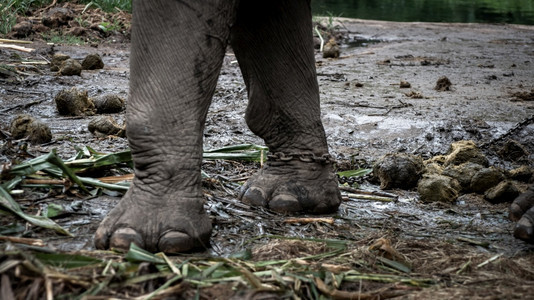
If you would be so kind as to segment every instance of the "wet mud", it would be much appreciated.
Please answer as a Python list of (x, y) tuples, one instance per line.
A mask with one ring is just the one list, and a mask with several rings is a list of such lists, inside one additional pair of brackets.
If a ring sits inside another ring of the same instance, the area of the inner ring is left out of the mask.
[[(425, 159), (447, 154), (453, 142), (470, 139), (480, 148), (490, 166), (522, 174), (517, 168), (534, 168), (534, 103), (531, 98), (534, 87), (534, 27), (515, 25), (436, 24), (426, 23), (400, 23), (339, 19), (346, 31), (344, 40), (339, 42), (339, 57), (323, 58), (322, 53), (316, 52), (318, 79), (321, 91), (322, 117), (331, 153), (337, 159), (340, 170), (371, 166), (387, 153), (400, 153), (419, 156)], [(366, 199), (353, 193), (344, 193), (344, 200), (332, 224), (290, 224), (284, 222), (286, 216), (250, 207), (236, 200), (240, 179), (252, 175), (260, 166), (253, 163), (211, 161), (203, 163), (203, 170), (212, 177), (203, 181), (207, 207), (214, 224), (210, 255), (227, 256), (251, 247), (264, 245), (268, 239), (258, 237), (269, 235), (342, 239), (358, 241), (385, 236), (391, 239), (413, 244), (409, 251), (417, 251), (416, 243), (451, 245), (459, 249), (484, 253), (501, 253), (513, 259), (525, 259), (533, 264), (533, 246), (512, 238), (513, 224), (508, 218), (508, 203), (489, 203), (481, 193), (460, 193), (452, 203), (423, 203), (415, 188), (386, 190), (396, 196), (386, 202)], [(92, 46), (49, 45), (37, 41), (30, 46), (37, 50), (32, 53), (16, 53), (24, 59), (35, 61), (59, 51), (80, 62), (89, 54), (98, 54), (104, 62), (104, 69), (82, 70), (79, 76), (63, 76), (38, 65), (33, 69), (23, 66), (10, 50), (0, 50), (0, 60), (16, 64), (22, 72), (0, 77), (0, 128), (6, 132), (17, 114), (29, 114), (50, 126), (53, 138), (49, 143), (28, 145), (28, 152), (36, 156), (55, 149), (62, 158), (73, 157), (76, 147), (87, 146), (102, 152), (117, 152), (127, 149), (127, 140), (106, 134), (93, 135), (90, 122), (108, 114), (100, 112), (95, 116), (61, 116), (53, 99), (62, 91), (75, 87), (94, 99), (110, 94), (128, 99), (129, 45), (108, 43)], [(204, 135), (205, 149), (245, 143), (263, 144), (261, 140), (252, 134), (245, 124), (246, 92), (235, 57), (230, 48), (226, 55), (216, 91), (208, 115)], [(93, 250), (92, 236), (99, 222), (120, 198), (119, 194), (85, 199), (76, 213), (55, 220), (75, 234), (74, 238), (58, 236), (37, 228), (32, 229), (32, 236), (43, 238), (49, 247), (64, 251)], [(33, 189), (18, 197), (19, 201), (36, 211), (51, 203), (65, 204), (85, 196)], [(379, 181), (364, 181), (360, 188), (366, 191), (379, 191)], [(4, 151), (0, 155), (0, 164), (14, 159), (14, 152)], [(122, 108), (112, 115), (115, 123), (124, 124), (124, 112)], [(528, 173), (516, 185), (523, 192), (533, 173)]]

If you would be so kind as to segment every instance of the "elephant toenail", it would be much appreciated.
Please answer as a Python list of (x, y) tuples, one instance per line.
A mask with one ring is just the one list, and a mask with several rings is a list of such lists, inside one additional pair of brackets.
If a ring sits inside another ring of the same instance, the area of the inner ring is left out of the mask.
[(527, 241), (534, 241), (534, 228), (533, 223), (526, 219), (527, 218), (522, 218), (516, 225), (514, 232), (514, 236), (519, 239), (521, 239)]
[(265, 206), (267, 205), (266, 201), (267, 197), (264, 190), (260, 188), (256, 187), (250, 187), (250, 188), (246, 190), (242, 198), (242, 201), (253, 206)]
[(288, 194), (280, 194), (273, 197), (273, 198), (269, 203), (269, 208), (274, 211), (281, 212), (293, 212), (302, 211), (302, 207), (300, 203), (296, 197), (292, 195)]
[(143, 240), (140, 234), (131, 228), (120, 228), (115, 231), (112, 235), (110, 239), (110, 247), (119, 249), (128, 250), (132, 243), (136, 244), (138, 247), (145, 248)]
[(522, 208), (517, 204), (516, 203), (512, 203), (510, 206), (509, 213), (509, 218), (510, 220), (515, 222), (519, 220), (523, 214), (524, 212)]
[(194, 239), (185, 233), (174, 231), (169, 231), (160, 237), (158, 244), (158, 250), (167, 253), (180, 253), (189, 251), (207, 245), (202, 245), (202, 241)]

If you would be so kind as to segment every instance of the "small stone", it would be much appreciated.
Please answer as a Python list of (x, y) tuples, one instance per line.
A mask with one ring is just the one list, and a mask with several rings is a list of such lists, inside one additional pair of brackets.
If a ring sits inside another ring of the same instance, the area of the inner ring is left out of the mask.
[(71, 57), (67, 55), (62, 53), (57, 53), (53, 55), (50, 65), (50, 70), (54, 72), (57, 72), (61, 66), (63, 62), (70, 58)]
[(338, 58), (340, 55), (340, 50), (339, 46), (334, 38), (332, 38), (324, 45), (323, 50), (323, 58)]
[(485, 199), (494, 204), (499, 203), (508, 202), (512, 202), (520, 193), (519, 189), (510, 181), (505, 180), (501, 182), (497, 185), (487, 190), (484, 195)]
[(489, 189), (495, 186), (504, 179), (502, 172), (492, 167), (488, 168), (483, 168), (478, 171), (473, 177), (470, 184), (470, 190), (474, 192), (482, 194)]
[(407, 81), (400, 81), (400, 88), (411, 88), (411, 84)]
[(87, 91), (80, 91), (74, 87), (69, 90), (66, 89), (61, 91), (56, 95), (55, 100), (56, 106), (60, 115), (82, 116), (83, 115), (94, 115), (96, 110), (92, 99), (88, 98), (88, 94)]
[(120, 97), (116, 95), (104, 95), (93, 99), (97, 112), (97, 113), (101, 114), (108, 113), (118, 113), (124, 110), (125, 106), (125, 100)]
[(10, 123), (10, 131), (13, 138), (18, 139), (27, 138), (31, 143), (36, 144), (41, 144), (49, 142), (52, 140), (52, 135), (49, 126), (41, 121), (36, 119), (29, 115), (24, 114), (16, 116), (14, 120)]
[(110, 135), (114, 135), (122, 137), (125, 137), (125, 127), (118, 125), (116, 121), (110, 116), (100, 116), (92, 119), (88, 126), (88, 129), (90, 132), (98, 137), (106, 137)]
[(424, 166), (421, 157), (409, 154), (399, 154), (396, 153), (392, 154), (387, 154), (377, 161), (373, 168), (374, 175), (379, 179), (381, 184), (380, 189), (390, 189), (395, 188), (410, 189), (415, 187), (424, 170)]
[(76, 60), (71, 58), (69, 58), (62, 63), (60, 68), (59, 71), (60, 74), (66, 76), (81, 75), (82, 67), (80, 63)]
[(477, 147), (474, 142), (470, 141), (459, 141), (452, 144), (448, 154), (444, 163), (445, 166), (452, 165), (459, 165), (466, 162), (470, 162), (478, 164), (486, 167), (490, 164), (488, 160), (485, 156)]
[(451, 89), (452, 84), (450, 80), (446, 77), (444, 76), (440, 78), (437, 80), (436, 85), (434, 88), (435, 90), (440, 91), (450, 91)]
[(425, 174), (422, 179), (418, 182), (417, 190), (420, 196), (421, 201), (426, 202), (439, 202), (452, 203), (456, 201), (458, 197), (460, 186), (457, 180), (453, 178), (447, 176), (434, 174)]
[(82, 63), (82, 68), (85, 70), (90, 70), (101, 69), (105, 66), (101, 58), (98, 54), (90, 54), (85, 57), (85, 58)]

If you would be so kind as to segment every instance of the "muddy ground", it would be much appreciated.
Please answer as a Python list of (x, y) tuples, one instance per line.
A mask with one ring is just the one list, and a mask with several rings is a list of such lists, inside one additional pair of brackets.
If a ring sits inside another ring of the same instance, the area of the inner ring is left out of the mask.
[[(324, 59), (318, 51), (316, 55), (318, 76), (321, 92), (322, 116), (332, 154), (344, 169), (370, 166), (384, 154), (395, 152), (418, 154), (426, 159), (439, 154), (446, 154), (452, 141), (471, 140), (482, 146), (492, 165), (508, 170), (523, 165), (534, 167), (534, 126), (530, 120), (515, 131), (511, 129), (534, 114), (533, 97), (518, 97), (534, 92), (534, 26), (500, 25), (401, 23), (340, 19), (339, 24), (346, 37), (341, 43), (341, 56), (336, 59)], [(333, 224), (315, 223), (304, 225), (284, 223), (285, 216), (247, 207), (236, 200), (239, 179), (251, 174), (260, 166), (252, 163), (218, 161), (204, 163), (204, 170), (215, 179), (205, 181), (206, 206), (215, 222), (211, 249), (205, 255), (227, 256), (247, 248), (256, 248), (273, 242), (270, 238), (255, 239), (263, 235), (279, 235), (303, 238), (347, 239), (354, 247), (368, 246), (381, 237), (387, 238), (410, 263), (414, 273), (434, 278), (437, 284), (425, 289), (410, 291), (404, 298), (531, 298), (534, 284), (534, 247), (512, 237), (513, 223), (507, 219), (507, 203), (492, 205), (477, 194), (462, 194), (454, 204), (422, 204), (414, 190), (387, 190), (398, 197), (398, 201), (381, 202), (349, 198), (341, 206)], [(28, 146), (28, 153), (38, 156), (55, 149), (65, 160), (75, 154), (75, 146), (89, 146), (101, 152), (115, 152), (127, 149), (126, 139), (117, 137), (96, 137), (87, 130), (92, 117), (59, 117), (53, 98), (60, 90), (73, 87), (86, 90), (93, 97), (109, 93), (128, 98), (129, 58), (129, 43), (114, 43), (110, 40), (92, 45), (50, 45), (38, 40), (26, 46), (37, 50), (31, 53), (0, 49), (0, 61), (20, 65), (20, 60), (41, 61), (49, 59), (54, 51), (82, 60), (87, 54), (96, 53), (102, 56), (105, 66), (103, 70), (83, 71), (81, 76), (58, 76), (46, 66), (26, 67), (18, 79), (0, 78), (0, 128), (6, 132), (15, 115), (25, 113), (41, 119), (52, 128), (53, 139), (51, 143)], [(248, 129), (243, 119), (246, 103), (246, 92), (235, 57), (228, 49), (205, 129), (205, 149), (245, 143), (263, 144)], [(58, 251), (93, 251), (92, 236), (99, 222), (120, 197), (103, 196), (85, 200), (77, 214), (55, 220), (77, 236), (73, 238), (32, 227), (25, 236), (43, 239), (48, 247)], [(48, 204), (82, 200), (84, 195), (28, 189), (16, 199), (34, 213)], [(497, 153), (505, 140), (497, 139), (503, 135), (517, 141), (528, 151), (527, 155), (515, 160)], [(434, 90), (437, 80), (445, 75), (453, 83), (449, 91)], [(368, 191), (378, 191), (378, 183), (365, 181), (360, 188)], [(500, 254), (490, 269), (474, 266)], [(12, 160), (16, 154), (5, 150), (0, 157), (2, 163)], [(465, 263), (473, 257), (473, 267), (468, 273), (459, 273)], [(125, 118), (123, 112), (111, 115), (121, 124)], [(409, 81), (411, 88), (400, 88), (400, 81)], [(13, 223), (13, 219), (3, 218), (2, 225)]]

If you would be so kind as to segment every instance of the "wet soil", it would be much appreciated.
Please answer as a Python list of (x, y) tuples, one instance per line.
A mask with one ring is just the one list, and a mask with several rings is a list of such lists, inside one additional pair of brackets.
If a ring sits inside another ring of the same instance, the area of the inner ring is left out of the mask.
[[(331, 152), (343, 168), (368, 167), (387, 153), (411, 153), (427, 158), (447, 152), (452, 141), (471, 140), (482, 146), (490, 164), (508, 170), (525, 164), (533, 168), (534, 148), (534, 125), (527, 122), (515, 131), (515, 125), (534, 115), (533, 97), (518, 97), (534, 91), (534, 27), (513, 25), (401, 23), (340, 19), (348, 39), (340, 43), (340, 58), (326, 59), (317, 51), (317, 70), (321, 93), (322, 116)], [(436, 275), (443, 270), (425, 270), (427, 261), (442, 261), (454, 264), (454, 258), (463, 253), (501, 254), (529, 270), (517, 286), (499, 277), (492, 279), (493, 285), (503, 289), (490, 292), (479, 284), (476, 295), (483, 297), (514, 294), (520, 296), (534, 279), (534, 247), (512, 238), (513, 223), (508, 220), (507, 203), (490, 204), (477, 194), (464, 194), (454, 204), (423, 204), (414, 190), (388, 190), (399, 197), (397, 201), (383, 202), (347, 197), (335, 217), (335, 223), (299, 225), (284, 223), (285, 216), (249, 207), (236, 201), (239, 179), (250, 175), (258, 168), (257, 164), (222, 161), (204, 162), (203, 168), (212, 178), (204, 181), (208, 209), (215, 225), (210, 255), (224, 256), (267, 243), (269, 239), (256, 237), (266, 235), (344, 239), (364, 243), (375, 237), (385, 236), (397, 242), (398, 250), (408, 256), (417, 272)], [(15, 115), (25, 113), (44, 121), (51, 129), (54, 138), (51, 143), (28, 146), (28, 152), (36, 156), (55, 149), (63, 159), (73, 156), (76, 148), (86, 145), (103, 152), (115, 152), (127, 149), (127, 140), (116, 137), (97, 137), (89, 132), (88, 125), (94, 117), (65, 117), (58, 114), (53, 98), (62, 90), (74, 87), (88, 91), (89, 98), (112, 94), (128, 99), (129, 43), (104, 43), (97, 46), (48, 45), (39, 40), (29, 46), (37, 50), (31, 54), (0, 49), (0, 61), (16, 65), (22, 73), (15, 77), (0, 78), (0, 128), (6, 131)], [(246, 92), (235, 57), (228, 49), (204, 132), (206, 149), (245, 143), (263, 144), (248, 129), (243, 118), (247, 102)], [(93, 250), (92, 235), (100, 221), (119, 199), (117, 195), (86, 199), (77, 214), (57, 219), (59, 224), (69, 229), (76, 237), (64, 237), (36, 228), (31, 229), (30, 236), (44, 239), (48, 247), (66, 251)], [(50, 57), (53, 52), (64, 53), (80, 61), (89, 54), (100, 54), (106, 66), (101, 70), (83, 70), (80, 76), (60, 76), (37, 64), (34, 69), (22, 64), (20, 60), (39, 61)], [(19, 202), (36, 211), (48, 203), (65, 203), (81, 199), (78, 195), (32, 189), (17, 197)], [(497, 154), (505, 141), (497, 139), (504, 135), (525, 147), (527, 154), (518, 159)], [(473, 292), (473, 286), (459, 287), (452, 284), (438, 291), (432, 290), (436, 295), (448, 289), (463, 296)], [(450, 80), (450, 87), (443, 91), (434, 88), (442, 76)], [(377, 183), (364, 182), (360, 188), (369, 191), (380, 190)], [(431, 248), (440, 249), (439, 256), (417, 256)], [(13, 156), (4, 151), (0, 157), (1, 164), (12, 160)], [(113, 115), (120, 125), (124, 120), (124, 111)], [(430, 291), (422, 291), (418, 297), (425, 298)]]

